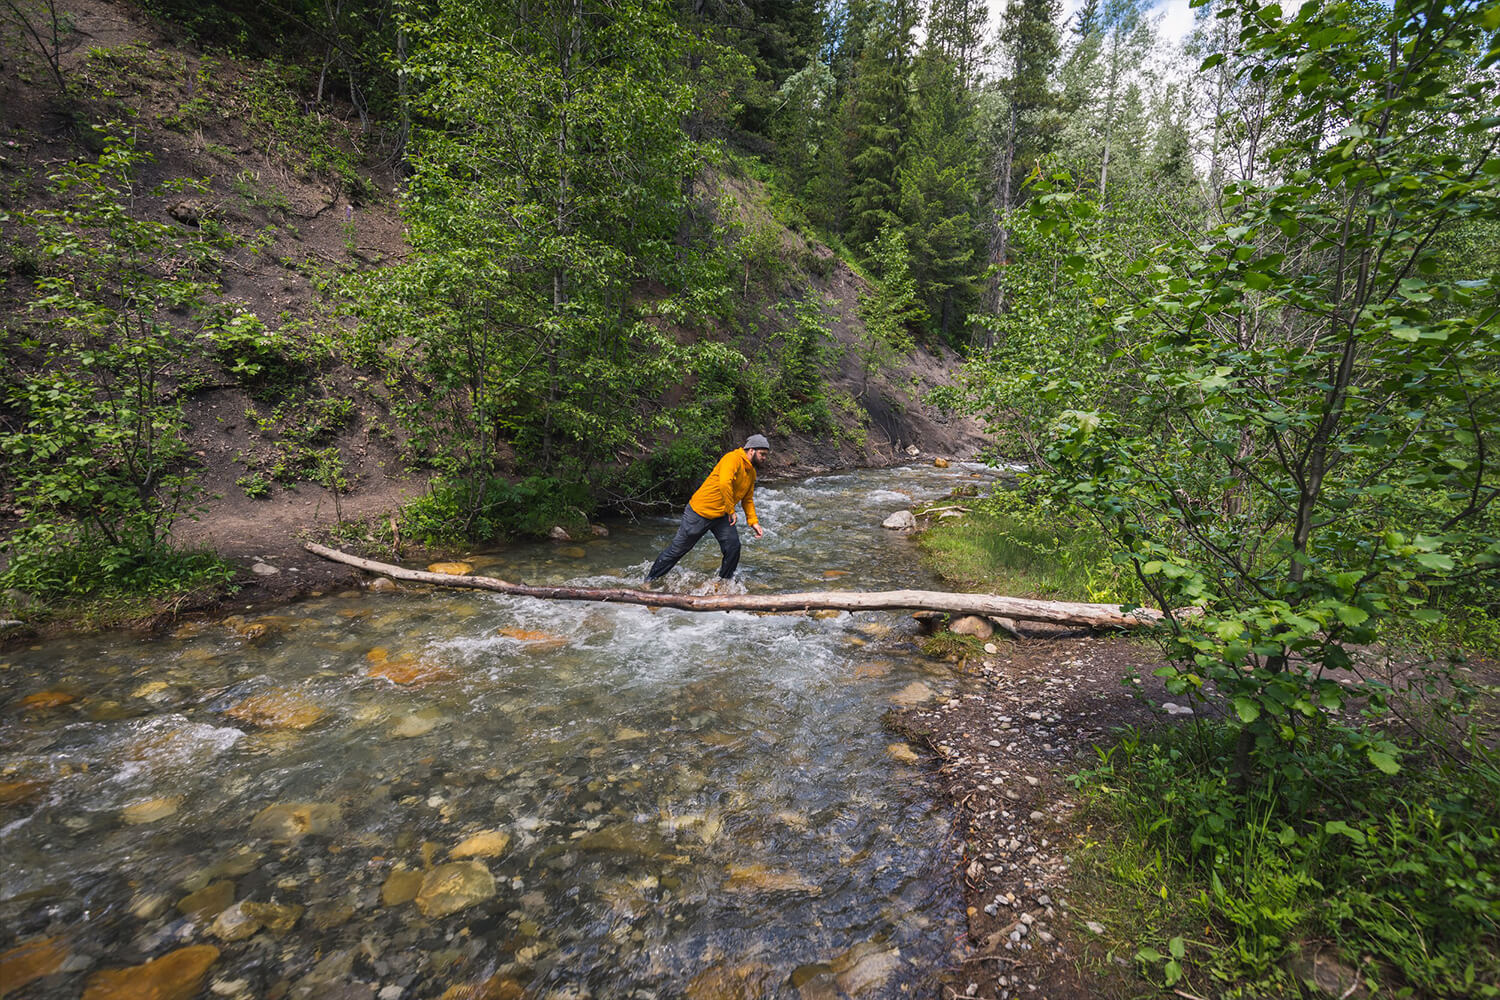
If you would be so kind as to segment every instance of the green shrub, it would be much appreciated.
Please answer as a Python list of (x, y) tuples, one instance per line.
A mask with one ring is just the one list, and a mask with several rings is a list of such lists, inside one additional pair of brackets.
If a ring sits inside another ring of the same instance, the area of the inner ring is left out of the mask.
[(515, 535), (544, 536), (554, 524), (576, 524), (585, 519), (593, 501), (584, 485), (554, 477), (531, 476), (514, 483), (494, 477), (476, 488), (465, 482), (442, 479), (433, 483), (428, 494), (404, 506), (401, 516), (406, 536), (426, 545), (466, 541), (488, 541)]
[[(1373, 770), (1364, 759), (1367, 734), (1333, 725), (1321, 726), (1293, 769), (1269, 775), (1264, 785), (1239, 792), (1226, 764), (1237, 735), (1223, 723), (1199, 723), (1196, 727), (1144, 736), (1133, 731), (1101, 756), (1101, 765), (1074, 778), (1088, 796), (1091, 819), (1115, 832), (1112, 846), (1092, 846), (1084, 866), (1097, 865), (1116, 886), (1139, 886), (1143, 867), (1185, 904), (1134, 925), (1150, 929), (1132, 944), (1150, 971), (1168, 960), (1158, 948), (1175, 937), (1190, 942), (1175, 971), (1185, 978), (1203, 974), (1254, 995), (1298, 994), (1281, 964), (1305, 940), (1331, 939), (1364, 967), (1362, 975), (1398, 996), (1500, 997), (1500, 761), (1476, 739), (1464, 744), (1462, 758), (1408, 759), (1398, 779)], [(1138, 901), (1124, 895), (1101, 905), (1134, 908)]]

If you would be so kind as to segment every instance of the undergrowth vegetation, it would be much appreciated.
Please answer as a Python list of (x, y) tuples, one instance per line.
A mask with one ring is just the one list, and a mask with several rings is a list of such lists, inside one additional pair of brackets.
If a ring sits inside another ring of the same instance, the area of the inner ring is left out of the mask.
[(1255, 785), (1241, 792), (1225, 762), (1236, 733), (1221, 723), (1204, 721), (1173, 731), (1127, 734), (1075, 780), (1086, 797), (1090, 833), (1078, 852), (1089, 909), (1113, 929), (1110, 940), (1161, 987), (1214, 996), (1296, 996), (1321, 943), (1345, 955), (1340, 989), (1361, 987), (1375, 996), (1500, 997), (1500, 755), (1470, 734), (1440, 752), (1412, 743), (1400, 776), (1387, 776), (1364, 765), (1361, 734), (1340, 725), (1321, 726), (1309, 751), (1288, 756)]

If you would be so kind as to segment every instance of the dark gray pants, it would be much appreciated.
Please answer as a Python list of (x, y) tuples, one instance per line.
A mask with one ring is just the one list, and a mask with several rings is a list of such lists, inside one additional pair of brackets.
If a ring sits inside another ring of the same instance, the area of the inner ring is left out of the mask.
[(685, 509), (679, 528), (671, 544), (658, 555), (647, 576), (648, 582), (657, 579), (664, 575), (695, 546), (705, 533), (712, 532), (721, 549), (722, 559), (719, 575), (721, 579), (730, 579), (737, 568), (741, 547), (738, 531), (727, 515), (712, 519), (702, 517), (688, 505)]

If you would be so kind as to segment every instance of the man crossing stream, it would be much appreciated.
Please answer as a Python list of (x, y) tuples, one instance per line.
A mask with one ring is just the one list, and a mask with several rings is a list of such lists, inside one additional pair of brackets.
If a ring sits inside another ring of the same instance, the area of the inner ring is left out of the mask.
[(732, 577), (738, 564), (741, 547), (736, 522), (736, 506), (743, 506), (746, 522), (759, 539), (764, 533), (758, 522), (753, 500), (758, 468), (769, 454), (769, 442), (762, 434), (751, 434), (742, 448), (732, 450), (722, 456), (708, 476), (689, 500), (674, 539), (656, 558), (647, 575), (647, 584), (660, 579), (708, 533), (712, 532), (719, 544), (722, 556), (719, 578), (726, 581)]

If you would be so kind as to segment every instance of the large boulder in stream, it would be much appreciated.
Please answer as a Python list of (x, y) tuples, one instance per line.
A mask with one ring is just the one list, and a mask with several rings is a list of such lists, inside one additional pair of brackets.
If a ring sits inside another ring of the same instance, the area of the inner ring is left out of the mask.
[(892, 530), (907, 530), (914, 529), (917, 525), (914, 514), (909, 510), (904, 510), (893, 513), (882, 522), (882, 527)]

